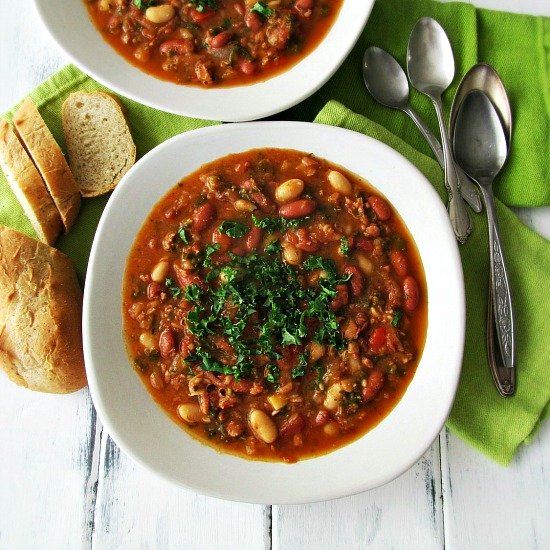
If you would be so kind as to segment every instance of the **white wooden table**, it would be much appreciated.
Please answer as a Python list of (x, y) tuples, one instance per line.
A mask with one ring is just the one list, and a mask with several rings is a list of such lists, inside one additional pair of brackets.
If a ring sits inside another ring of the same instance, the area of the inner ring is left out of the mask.
[[(522, 449), (509, 468), (502, 468), (479, 454), (444, 429), (428, 451), (410, 470), (386, 486), (352, 497), (329, 502), (297, 506), (264, 506), (233, 503), (200, 496), (166, 485), (122, 454), (98, 421), (87, 389), (64, 397), (39, 394), (16, 387), (0, 373), (0, 549), (52, 548), (205, 549), (400, 548), (549, 549), (550, 541), (550, 421), (544, 425), (531, 445)], [(5, 111), (47, 77), (68, 62), (38, 24), (30, 0), (0, 1), (0, 113)], [(476, 0), (476, 4), (496, 8), (550, 15), (549, 1)], [(550, 208), (520, 211), (525, 221), (550, 238)]]

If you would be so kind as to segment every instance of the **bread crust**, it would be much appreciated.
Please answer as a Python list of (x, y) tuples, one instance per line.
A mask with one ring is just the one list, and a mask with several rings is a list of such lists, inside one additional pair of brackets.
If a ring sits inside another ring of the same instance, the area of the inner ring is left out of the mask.
[(31, 390), (53, 393), (66, 393), (78, 390), (87, 384), (83, 356), (81, 323), (82, 309), (82, 292), (78, 283), (73, 265), (67, 256), (53, 248), (7, 227), (0, 225), (0, 364), (12, 381)]
[(43, 181), (35, 166), (9, 123), (5, 120), (0, 120), (0, 164), (6, 176), (7, 181), (30, 221), (39, 239), (48, 244), (53, 244), (58, 236), (62, 229), (62, 221), (59, 213), (45, 186)]
[(62, 105), (62, 121), (70, 166), (83, 197), (95, 197), (111, 191), (135, 162), (136, 150), (124, 112), (123, 107), (118, 98), (104, 92), (84, 92), (78, 91), (70, 94)]
[(55, 204), (59, 211), (66, 232), (70, 229), (80, 209), (81, 195), (77, 184), (62, 152), (33, 102), (30, 98), (26, 98), (13, 116), (13, 122), (24, 144), (27, 151), (38, 169)]

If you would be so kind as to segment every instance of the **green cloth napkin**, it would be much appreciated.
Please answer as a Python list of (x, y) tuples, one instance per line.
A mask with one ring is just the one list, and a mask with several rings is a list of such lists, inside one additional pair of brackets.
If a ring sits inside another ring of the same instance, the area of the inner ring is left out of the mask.
[[(405, 115), (377, 105), (364, 88), (360, 68), (364, 49), (371, 45), (381, 46), (396, 56), (403, 65), (409, 33), (418, 18), (428, 15), (435, 17), (448, 32), (454, 49), (457, 71), (455, 82), (477, 61), (487, 61), (501, 73), (513, 104), (514, 132), (511, 157), (495, 188), (498, 197), (509, 206), (533, 206), (550, 204), (549, 154), (550, 150), (550, 19), (478, 10), (467, 4), (441, 4), (427, 0), (377, 0), (367, 26), (356, 46), (332, 79), (308, 100), (273, 118), (312, 121), (318, 112), (317, 122), (351, 128), (386, 142), (415, 163), (435, 186), (443, 198), (442, 173), (412, 122)], [(461, 248), (467, 292), (468, 318), (463, 374), (448, 426), (468, 442), (502, 464), (508, 464), (521, 443), (527, 441), (548, 411), (550, 399), (550, 373), (544, 363), (550, 340), (546, 327), (550, 311), (547, 292), (550, 269), (550, 243), (524, 226), (508, 208), (498, 203), (498, 211), (503, 229), (503, 245), (509, 262), (518, 331), (518, 394), (510, 400), (500, 398), (492, 384), (485, 352), (485, 314), (487, 302), (488, 248), (486, 223), (483, 215), (474, 216), (475, 229), (467, 244)], [(178, 133), (214, 123), (167, 114), (121, 97), (126, 110), (139, 157), (161, 142)], [(104, 89), (73, 66), (67, 66), (30, 93), (58, 142), (64, 146), (60, 120), (60, 105), (71, 91)], [(75, 227), (55, 244), (74, 260), (80, 279), (84, 280), (88, 256), (96, 226), (108, 196), (85, 200)], [(34, 236), (33, 231), (0, 171), (0, 222)], [(437, 125), (429, 100), (412, 90), (411, 103), (424, 117), (437, 135)], [(448, 110), (455, 87), (443, 97)]]
[[(127, 98), (119, 97), (122, 102), (139, 158), (157, 145), (179, 133), (210, 125), (219, 124), (218, 122), (189, 118), (166, 113), (143, 105)], [(100, 90), (113, 93), (73, 66), (69, 65), (60, 70), (29, 93), (56, 140), (65, 151), (65, 144), (60, 115), (62, 104), (69, 94), (75, 91), (93, 91)], [(62, 235), (56, 242), (56, 247), (63, 251), (73, 260), (80, 280), (84, 282), (88, 258), (97, 225), (110, 194), (95, 198), (83, 200), (80, 212), (74, 225), (67, 235)], [(31, 236), (37, 236), (0, 170), (0, 223), (17, 229)], [(3, 116), (10, 120), (18, 105)]]

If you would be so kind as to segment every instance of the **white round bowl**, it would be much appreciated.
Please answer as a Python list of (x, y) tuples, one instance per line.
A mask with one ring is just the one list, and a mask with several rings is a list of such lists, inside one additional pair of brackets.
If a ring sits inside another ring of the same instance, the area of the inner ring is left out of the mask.
[[(335, 127), (305, 123), (281, 122), (258, 122), (210, 127), (178, 135), (147, 154), (128, 172), (111, 196), (98, 226), (89, 262), (84, 295), (83, 327), (85, 361), (91, 395), (101, 421), (116, 443), (136, 461), (170, 482), (210, 496), (253, 503), (301, 503), (341, 497), (376, 487), (400, 475), (420, 458), (441, 430), (452, 405), (461, 369), (465, 327), (465, 305), (462, 271), (457, 245), (443, 204), (430, 184), (416, 168), (388, 146), (361, 134)], [(343, 166), (367, 180), (393, 203), (415, 240), (425, 269), (428, 297), (428, 326), (425, 347), (417, 371), (403, 397), (389, 415), (372, 430), (356, 441), (329, 454), (291, 464), (253, 461), (221, 453), (195, 440), (167, 416), (153, 400), (132, 367), (123, 341), (122, 326), (122, 282), (127, 256), (137, 233), (155, 203), (182, 178), (208, 162), (228, 154), (262, 147), (291, 148), (309, 152)]]
[(363, 30), (375, 0), (345, 0), (333, 26), (318, 47), (301, 61), (288, 70), (265, 81), (244, 86), (224, 88), (206, 88), (179, 85), (152, 77), (126, 61), (105, 41), (88, 16), (83, 0), (33, 0), (39, 16), (49, 33), (62, 49), (81, 69), (101, 83), (124, 96), (164, 111), (205, 119), (228, 121), (241, 121), (257, 119), (277, 113), (293, 106), (311, 95), (331, 77), (348, 55)]

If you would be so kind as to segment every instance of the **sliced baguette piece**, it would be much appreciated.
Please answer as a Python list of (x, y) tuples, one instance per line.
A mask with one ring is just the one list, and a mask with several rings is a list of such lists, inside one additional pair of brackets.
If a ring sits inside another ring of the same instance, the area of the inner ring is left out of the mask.
[(0, 164), (10, 186), (40, 240), (48, 244), (53, 244), (62, 230), (62, 222), (59, 212), (45, 186), (44, 182), (10, 124), (3, 118), (0, 122)]
[(80, 209), (81, 196), (78, 187), (62, 152), (32, 100), (27, 97), (13, 116), (13, 122), (26, 149), (39, 171), (54, 202), (59, 211), (66, 232), (70, 229)]
[(82, 294), (74, 268), (69, 258), (58, 250), (0, 224), (0, 365), (12, 381), (31, 390), (53, 393), (66, 393), (78, 390), (86, 385), (82, 339)]
[(101, 195), (111, 191), (135, 162), (136, 149), (122, 109), (118, 101), (107, 93), (99, 92), (76, 92), (69, 95), (62, 107), (62, 121), (68, 153), (69, 163), (83, 196), (90, 197)]

